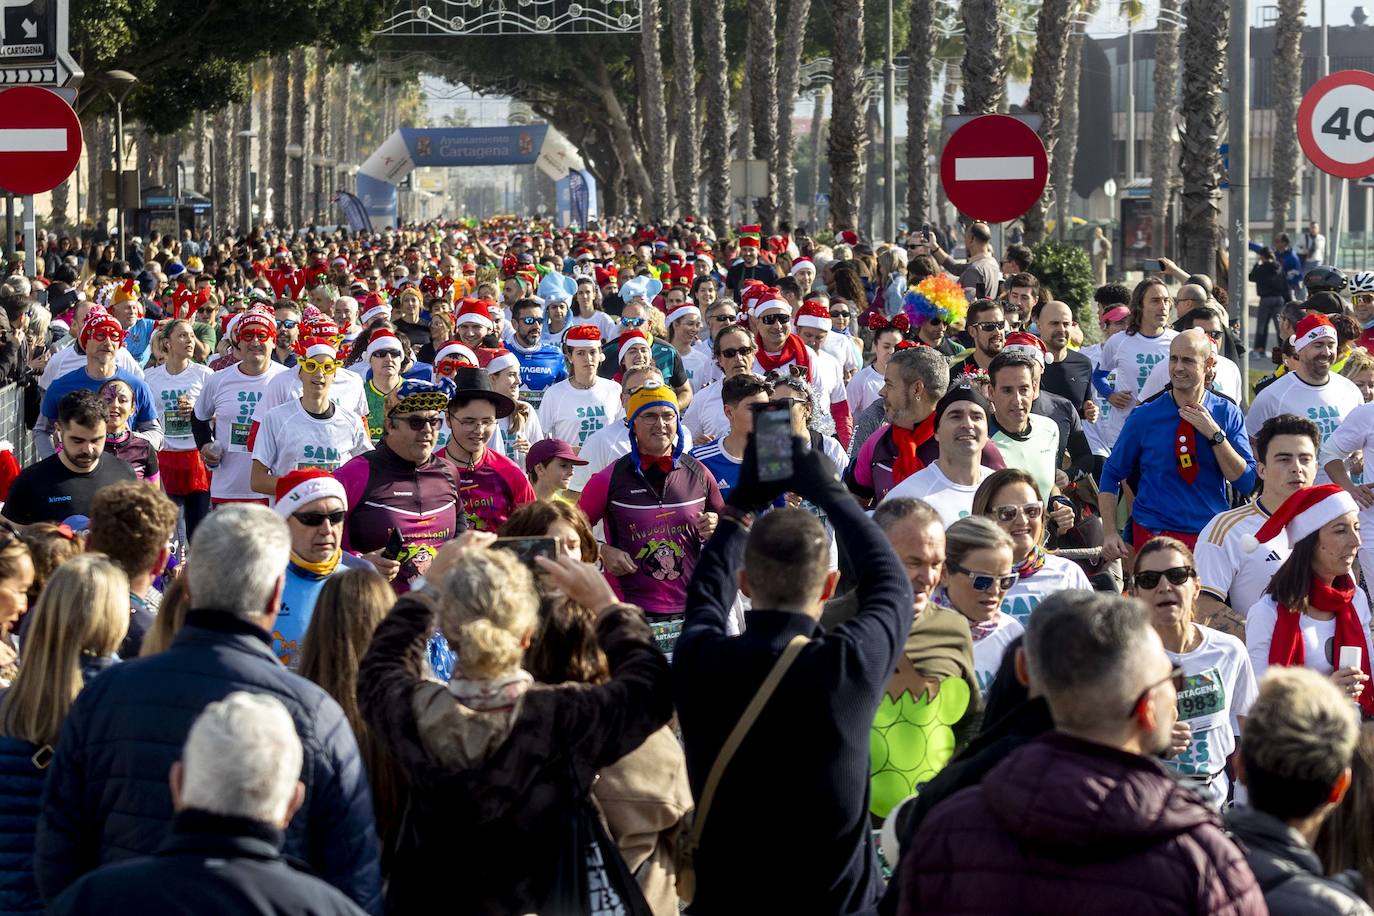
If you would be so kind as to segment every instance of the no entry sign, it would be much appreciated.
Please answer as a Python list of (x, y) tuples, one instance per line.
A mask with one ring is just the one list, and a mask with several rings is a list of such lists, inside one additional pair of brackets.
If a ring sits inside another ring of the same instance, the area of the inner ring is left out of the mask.
[(1020, 120), (1006, 115), (986, 115), (973, 119), (956, 130), (946, 144), (941, 157), (941, 179), (949, 200), (960, 211), (977, 219), (998, 223), (1016, 219), (1028, 211), (1042, 193), (1047, 181), (1047, 158), (1044, 146), (1036, 132)]
[(38, 194), (54, 189), (71, 175), (77, 164), (82, 149), (82, 134), (80, 122), (72, 108), (58, 95), (41, 87), (16, 87), (0, 91), (0, 188), (18, 195)]
[(1365, 71), (1343, 70), (1321, 79), (1303, 96), (1297, 115), (1297, 132), (1302, 149), (1310, 161), (1322, 171), (1341, 178), (1358, 179), (1374, 173), (1374, 74)]

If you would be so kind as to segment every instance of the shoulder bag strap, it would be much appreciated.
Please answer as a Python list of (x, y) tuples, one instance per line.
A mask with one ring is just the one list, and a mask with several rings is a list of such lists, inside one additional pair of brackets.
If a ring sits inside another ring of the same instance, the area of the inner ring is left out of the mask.
[(695, 847), (699, 840), (715, 793), (725, 769), (780, 682), (805, 645), (810, 641), (808, 637), (798, 634), (789, 641), (720, 750), (710, 772), (700, 801), (693, 816), (690, 833), (690, 846)]

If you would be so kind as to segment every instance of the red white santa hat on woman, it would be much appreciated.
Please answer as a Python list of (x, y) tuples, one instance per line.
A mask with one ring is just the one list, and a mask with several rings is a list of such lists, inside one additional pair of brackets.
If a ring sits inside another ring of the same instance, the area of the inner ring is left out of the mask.
[(1265, 522), (1253, 537), (1247, 535), (1242, 538), (1242, 545), (1246, 552), (1253, 552), (1260, 544), (1270, 541), (1282, 531), (1286, 531), (1290, 548), (1327, 524), (1347, 514), (1360, 511), (1355, 500), (1339, 486), (1328, 484), (1299, 489), (1289, 496), (1278, 509)]
[(680, 305), (668, 312), (665, 319), (665, 324), (670, 325), (677, 320), (694, 315), (698, 318), (702, 318), (700, 309), (694, 304), (688, 302)]
[(336, 497), (341, 501), (345, 510), (348, 506), (347, 497), (343, 485), (327, 471), (315, 467), (290, 472), (277, 479), (275, 510), (284, 517), (288, 517), (314, 501), (329, 497)]
[(359, 317), (360, 324), (364, 327), (379, 319), (389, 319), (391, 315), (391, 308), (377, 293), (373, 292), (367, 295), (362, 304), (363, 310)]
[(632, 347), (641, 346), (651, 350), (649, 338), (645, 332), (637, 328), (631, 328), (622, 332), (619, 338), (618, 355), (618, 360), (623, 362), (624, 358)]
[(338, 351), (335, 345), (329, 339), (311, 338), (311, 339), (299, 341), (294, 349), (297, 355), (303, 359), (334, 360), (338, 358)]
[(563, 344), (567, 347), (578, 348), (599, 348), (601, 344), (601, 335), (598, 326), (588, 324), (575, 326), (569, 329), (564, 336)]
[(465, 361), (470, 365), (474, 366), (478, 365), (478, 358), (471, 348), (459, 341), (448, 341), (439, 348), (435, 355), (435, 363), (437, 364), (447, 359), (457, 359)]
[(489, 308), (491, 304), (488, 300), (469, 298), (463, 298), (460, 309), (455, 318), (455, 325), (459, 325), (471, 323), (480, 325), (487, 331), (494, 330), (495, 326), (490, 315)]
[(1337, 334), (1333, 324), (1325, 315), (1315, 314), (1306, 316), (1297, 323), (1292, 341), (1295, 351), (1300, 351), (1310, 344), (1322, 339), (1337, 340)]
[(815, 265), (811, 259), (806, 257), (799, 257), (793, 263), (789, 271), (789, 276), (795, 277), (800, 270), (810, 270), (813, 274), (817, 272)]
[(515, 354), (505, 348), (496, 348), (483, 351), (479, 356), (479, 360), (485, 357), (484, 367), (490, 376), (511, 368), (518, 368), (520, 364)]
[(834, 325), (828, 310), (819, 300), (811, 300), (804, 303), (798, 311), (795, 320), (797, 327), (805, 327), (826, 330), (831, 330)]

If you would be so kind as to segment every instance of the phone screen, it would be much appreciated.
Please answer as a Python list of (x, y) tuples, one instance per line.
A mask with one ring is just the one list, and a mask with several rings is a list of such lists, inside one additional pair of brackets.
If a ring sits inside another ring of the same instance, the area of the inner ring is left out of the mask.
[(1161, 271), (1164, 269), (1162, 263), (1157, 259), (1146, 259), (1142, 261), (1142, 270), (1147, 271)]
[(521, 561), (535, 573), (543, 572), (537, 568), (533, 558), (541, 556), (554, 561), (557, 557), (557, 544), (553, 537), (500, 537), (493, 543), (493, 547), (510, 551), (516, 555)]
[(789, 479), (793, 473), (793, 439), (796, 424), (794, 420), (795, 405), (786, 400), (753, 405), (755, 448), (759, 480), (773, 482)]

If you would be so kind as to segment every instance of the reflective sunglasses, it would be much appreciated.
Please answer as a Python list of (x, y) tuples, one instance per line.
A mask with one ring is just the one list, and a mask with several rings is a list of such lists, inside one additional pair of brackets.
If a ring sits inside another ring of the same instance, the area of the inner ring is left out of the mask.
[(299, 322), (293, 319), (284, 319), (276, 322), (278, 329), (290, 330), (296, 328)]
[(526, 326), (533, 326), (541, 324), (542, 318), (535, 316), (523, 316), (518, 319), (519, 323)]
[(991, 512), (999, 522), (1010, 523), (1019, 515), (1024, 515), (1028, 520), (1033, 521), (1040, 518), (1044, 512), (1044, 507), (1040, 502), (1022, 505), (1004, 505), (991, 508)]
[(723, 313), (714, 315), (710, 319), (711, 321), (716, 323), (727, 324), (736, 323), (738, 319), (736, 313)]
[(733, 359), (739, 356), (751, 356), (757, 349), (752, 345), (744, 345), (736, 348), (724, 348), (720, 350), (720, 356), (729, 359)]
[(1197, 574), (1192, 566), (1180, 566), (1161, 571), (1136, 571), (1135, 576), (1135, 582), (1139, 587), (1152, 590), (1160, 584), (1161, 578), (1167, 578), (1171, 585), (1182, 586)]
[(394, 417), (396, 421), (406, 424), (412, 432), (421, 432), (427, 428), (438, 429), (444, 420), (441, 416), (412, 416)]
[(1364, 304), (1374, 303), (1374, 293), (1355, 293), (1352, 298), (1355, 303)]
[(969, 576), (974, 590), (981, 592), (999, 591), (1004, 592), (1010, 589), (1018, 581), (1019, 577), (1016, 573), (1005, 576), (995, 576), (990, 574), (976, 573), (951, 561), (947, 561), (946, 566), (953, 572)]
[(1147, 697), (1151, 691), (1165, 683), (1172, 682), (1176, 693), (1183, 691), (1186, 685), (1185, 674), (1181, 667), (1175, 666), (1170, 672), (1168, 676), (1146, 687), (1137, 697), (1131, 706), (1126, 718), (1134, 718), (1136, 710)]
[(985, 332), (998, 332), (1006, 330), (1006, 321), (997, 322), (991, 321), (973, 323), (968, 327)]
[(784, 313), (779, 312), (764, 315), (759, 318), (760, 322), (765, 325), (785, 325), (790, 323), (791, 317)]
[(632, 328), (636, 328), (642, 326), (646, 320), (645, 318), (621, 317), (620, 321), (621, 327)]
[(327, 520), (334, 526), (341, 525), (345, 517), (345, 510), (337, 510), (332, 512), (295, 512), (291, 516), (305, 526), (313, 528), (321, 526)]
[(307, 374), (314, 374), (321, 371), (327, 374), (334, 374), (342, 366), (342, 362), (338, 360), (321, 359), (311, 358), (305, 358), (298, 362), (298, 367)]
[(376, 351), (372, 354), (372, 358), (384, 358), (388, 357), (399, 360), (403, 358), (403, 351), (394, 349), (382, 349)]

